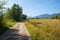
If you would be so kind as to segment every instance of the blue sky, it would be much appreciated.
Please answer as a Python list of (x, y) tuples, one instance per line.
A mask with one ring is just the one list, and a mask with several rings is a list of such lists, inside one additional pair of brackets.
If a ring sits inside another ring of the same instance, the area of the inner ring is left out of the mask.
[(58, 13), (60, 12), (60, 0), (9, 0), (9, 2), (4, 6), (6, 7), (10, 7), (15, 3), (20, 5), (23, 9), (23, 13), (29, 16), (33, 16), (31, 17), (43, 14), (47, 14)]

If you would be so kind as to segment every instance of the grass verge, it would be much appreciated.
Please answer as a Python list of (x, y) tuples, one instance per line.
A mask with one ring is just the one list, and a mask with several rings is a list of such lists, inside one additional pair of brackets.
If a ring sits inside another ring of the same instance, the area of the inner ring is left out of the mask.
[(14, 24), (15, 25), (17, 22), (10, 20), (3, 20), (2, 24), (0, 24), (0, 36), (4, 34), (8, 29), (10, 29), (11, 26), (12, 28)]

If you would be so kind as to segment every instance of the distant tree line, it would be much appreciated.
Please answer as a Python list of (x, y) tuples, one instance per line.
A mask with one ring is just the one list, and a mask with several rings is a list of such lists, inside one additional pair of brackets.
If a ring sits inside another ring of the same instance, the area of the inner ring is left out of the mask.
[(53, 16), (50, 18), (55, 19), (60, 19), (60, 14), (59, 12), (56, 16)]

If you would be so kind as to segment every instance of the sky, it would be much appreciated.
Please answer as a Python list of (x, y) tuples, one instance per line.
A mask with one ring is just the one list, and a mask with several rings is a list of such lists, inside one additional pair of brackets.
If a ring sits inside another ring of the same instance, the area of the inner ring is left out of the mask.
[(43, 14), (49, 14), (56, 13), (60, 13), (60, 0), (9, 0), (7, 4), (3, 6), (9, 8), (15, 3), (22, 7), (23, 11), (23, 13), (27, 15), (27, 16), (31, 16), (31, 17)]

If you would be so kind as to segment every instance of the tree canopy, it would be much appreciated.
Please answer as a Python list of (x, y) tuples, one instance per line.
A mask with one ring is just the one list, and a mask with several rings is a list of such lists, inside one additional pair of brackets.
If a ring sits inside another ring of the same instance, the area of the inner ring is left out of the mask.
[(15, 21), (19, 21), (24, 20), (28, 17), (26, 15), (22, 14), (23, 12), (22, 7), (18, 6), (20, 5), (14, 4), (11, 9), (8, 9), (8, 13), (10, 17), (11, 18), (15, 20)]

